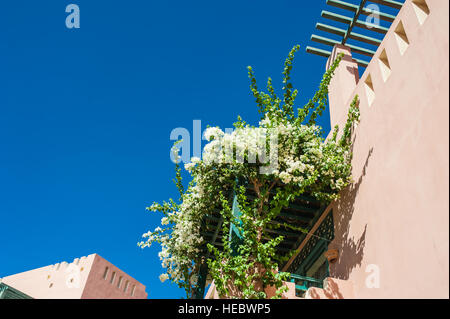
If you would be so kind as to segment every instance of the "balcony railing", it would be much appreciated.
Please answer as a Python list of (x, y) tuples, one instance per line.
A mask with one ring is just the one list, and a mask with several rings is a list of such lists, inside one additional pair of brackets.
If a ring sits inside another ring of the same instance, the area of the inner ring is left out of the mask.
[(314, 278), (303, 276), (296, 274), (291, 274), (290, 279), (290, 281), (295, 283), (296, 295), (298, 297), (304, 297), (304, 295), (308, 289), (308, 288), (313, 287), (323, 288), (323, 280), (321, 280)]

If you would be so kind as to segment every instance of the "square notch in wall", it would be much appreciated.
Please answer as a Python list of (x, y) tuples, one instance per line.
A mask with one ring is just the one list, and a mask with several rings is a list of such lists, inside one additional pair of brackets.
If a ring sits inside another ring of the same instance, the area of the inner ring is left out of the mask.
[(384, 82), (386, 82), (389, 77), (391, 73), (391, 69), (387, 55), (385, 49), (383, 49), (378, 59), (378, 61), (382, 77)]
[(423, 24), (430, 13), (429, 7), (428, 6), (425, 0), (413, 0), (412, 3), (414, 10), (419, 22), (421, 25)]
[(404, 28), (402, 21), (399, 21), (399, 22), (394, 32), (397, 44), (401, 55), (403, 55), (408, 47), (409, 45), (409, 41)]
[(370, 73), (365, 80), (364, 83), (365, 90), (368, 101), (369, 108), (371, 106), (375, 98), (375, 92), (373, 86), (373, 84)]

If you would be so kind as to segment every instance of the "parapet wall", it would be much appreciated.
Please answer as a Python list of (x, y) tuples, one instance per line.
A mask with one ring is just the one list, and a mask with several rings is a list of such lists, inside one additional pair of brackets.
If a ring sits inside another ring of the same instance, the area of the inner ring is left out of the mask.
[[(354, 132), (353, 161), (353, 174), (354, 182), (342, 195), (341, 199), (332, 205), (335, 228), (335, 239), (329, 246), (339, 250), (339, 260), (330, 266), (331, 277), (352, 282), (354, 298), (449, 298), (449, 73), (449, 1), (437, 0), (407, 0), (361, 78), (355, 78), (353, 73), (356, 63), (347, 57), (337, 70), (330, 86), (330, 103), (331, 127), (337, 124), (342, 128), (345, 122), (348, 108), (354, 96), (359, 95), (361, 120)], [(346, 52), (347, 48), (335, 47), (334, 51), (339, 50)]]
[(147, 294), (145, 291), (145, 286), (97, 254), (92, 254), (79, 258), (75, 258), (72, 263), (63, 262), (12, 275), (2, 278), (2, 282), (36, 299), (147, 299)]
[(88, 275), (94, 261), (95, 254), (79, 258), (75, 258), (72, 263), (62, 262), (1, 278), (3, 282), (23, 292), (36, 299), (80, 299), (87, 281)]

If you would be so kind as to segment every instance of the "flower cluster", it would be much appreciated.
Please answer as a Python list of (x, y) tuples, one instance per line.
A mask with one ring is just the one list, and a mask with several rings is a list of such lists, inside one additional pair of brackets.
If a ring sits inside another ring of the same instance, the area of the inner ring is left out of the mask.
[(162, 263), (162, 267), (167, 269), (167, 273), (161, 275), (159, 280), (164, 281), (169, 278), (176, 282), (185, 282), (186, 272), (190, 272), (192, 261), (200, 253), (199, 246), (204, 241), (200, 234), (201, 216), (206, 209), (204, 201), (201, 200), (201, 185), (196, 185), (189, 188), (187, 192), (182, 196), (182, 201), (179, 206), (173, 202), (165, 203), (162, 206), (156, 203), (146, 209), (152, 211), (159, 211), (163, 212), (165, 216), (161, 219), (161, 224), (164, 229), (159, 226), (152, 232), (145, 233), (143, 236), (146, 240), (137, 244), (142, 248), (150, 247), (153, 242), (158, 242), (162, 247), (159, 257)]

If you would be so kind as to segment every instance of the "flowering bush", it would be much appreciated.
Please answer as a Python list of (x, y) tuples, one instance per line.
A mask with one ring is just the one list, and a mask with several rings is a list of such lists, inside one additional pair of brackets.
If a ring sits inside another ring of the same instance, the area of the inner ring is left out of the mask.
[[(278, 272), (279, 263), (289, 258), (289, 254), (284, 256), (277, 255), (276, 248), (282, 240), (283, 236), (267, 239), (267, 229), (273, 227), (271, 223), (299, 194), (307, 193), (326, 204), (337, 198), (339, 193), (351, 180), (351, 129), (359, 119), (356, 96), (350, 107), (347, 122), (339, 140), (336, 126), (330, 139), (324, 141), (322, 128), (315, 123), (326, 107), (329, 82), (342, 57), (338, 58), (324, 75), (318, 91), (306, 105), (294, 112), (294, 104), (298, 91), (293, 89), (290, 79), (293, 57), (299, 47), (295, 46), (291, 51), (285, 63), (282, 98), (276, 95), (270, 77), (267, 84), (268, 93), (259, 91), (252, 69), (248, 68), (252, 92), (261, 113), (261, 119), (258, 126), (247, 124), (239, 116), (233, 132), (227, 133), (216, 127), (206, 129), (205, 136), (209, 142), (204, 148), (202, 158), (192, 158), (190, 163), (185, 164), (185, 168), (192, 175), (192, 179), (185, 191), (182, 184), (180, 167), (177, 161), (175, 182), (180, 192), (180, 201), (170, 200), (161, 204), (155, 203), (146, 209), (163, 213), (162, 226), (142, 236), (146, 239), (138, 244), (142, 249), (157, 241), (162, 247), (159, 256), (167, 273), (160, 275), (161, 282), (169, 279), (185, 289), (188, 297), (192, 297), (196, 290), (200, 267), (207, 266), (221, 297), (266, 298), (265, 288), (272, 286), (278, 288), (276, 297), (280, 297), (284, 290), (282, 283), (290, 274)], [(206, 243), (201, 234), (204, 217), (218, 211), (222, 214), (222, 231), (227, 235), (232, 224), (243, 237), (235, 248), (227, 236), (222, 236), (223, 250), (208, 244), (209, 255), (202, 251)], [(234, 193), (240, 213), (239, 219), (232, 214)], [(250, 187), (256, 194), (256, 198), (248, 198), (245, 191)], [(175, 158), (179, 159), (176, 145), (174, 145)], [(298, 231), (306, 231), (297, 227), (293, 228)]]

